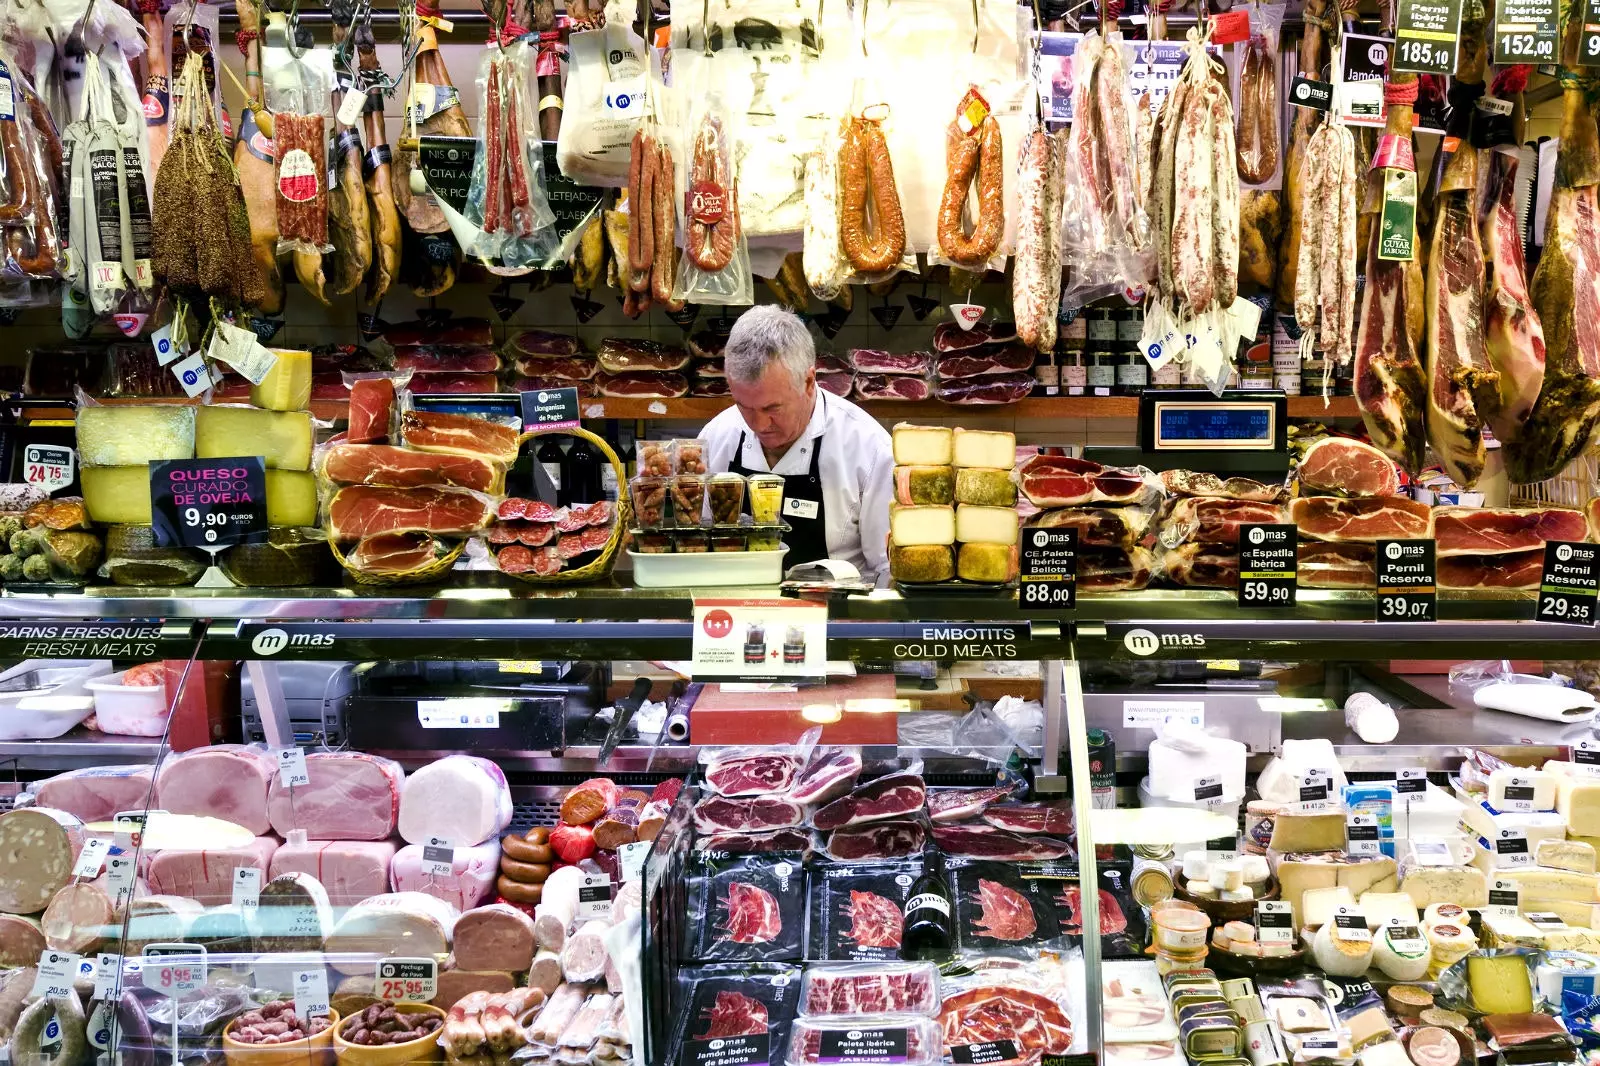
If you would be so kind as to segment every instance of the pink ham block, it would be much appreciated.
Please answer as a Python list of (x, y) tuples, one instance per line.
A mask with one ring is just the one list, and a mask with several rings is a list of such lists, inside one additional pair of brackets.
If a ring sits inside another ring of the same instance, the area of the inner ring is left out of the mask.
[(271, 830), (267, 801), (270, 785), (278, 772), (274, 760), (262, 750), (241, 745), (216, 745), (170, 757), (162, 766), (157, 778), (158, 807), (170, 813), (214, 817), (237, 824), (259, 837)]
[(275, 837), (263, 836), (242, 847), (210, 849), (165, 849), (155, 853), (150, 864), (148, 879), (152, 891), (158, 894), (191, 898), (206, 906), (231, 904), (234, 872), (237, 867), (255, 868), (266, 874), (280, 842)]
[(505, 776), (497, 764), (476, 756), (452, 755), (423, 766), (408, 777), (400, 802), (398, 828), (401, 837), (410, 844), (426, 844), (433, 837), (458, 848), (474, 846), (495, 838), (510, 823), (513, 812), (511, 795)]
[(442, 900), (463, 911), (480, 906), (493, 898), (500, 857), (500, 845), (497, 839), (480, 845), (454, 848), (451, 876), (429, 874), (422, 870), (423, 845), (407, 845), (396, 852), (390, 867), (391, 886), (395, 892), (418, 892)]
[(99, 767), (70, 771), (42, 781), (32, 788), (38, 805), (67, 811), (87, 823), (111, 821), (118, 812), (144, 809), (150, 801), (152, 769), (149, 765), (137, 766)]
[(359, 841), (382, 841), (391, 836), (396, 826), (405, 773), (397, 762), (356, 752), (316, 752), (305, 755), (309, 785), (286, 788), (275, 775), (269, 787), (268, 812), (272, 829), (287, 839), (292, 830), (303, 830), (310, 840)]
[(274, 878), (286, 873), (305, 873), (319, 881), (327, 891), (330, 904), (335, 907), (349, 907), (373, 895), (380, 895), (388, 890), (390, 865), (399, 846), (392, 841), (312, 841), (300, 843), (289, 841), (280, 846), (272, 857), (270, 876)]

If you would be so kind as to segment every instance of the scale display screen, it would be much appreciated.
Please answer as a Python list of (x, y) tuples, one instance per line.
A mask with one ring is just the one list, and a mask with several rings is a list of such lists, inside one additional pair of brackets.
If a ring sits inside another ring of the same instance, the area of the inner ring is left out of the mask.
[(1268, 450), (1273, 449), (1278, 430), (1276, 405), (1272, 403), (1228, 402), (1201, 403), (1156, 401), (1154, 415), (1154, 447), (1158, 450), (1200, 450), (1223, 449)]

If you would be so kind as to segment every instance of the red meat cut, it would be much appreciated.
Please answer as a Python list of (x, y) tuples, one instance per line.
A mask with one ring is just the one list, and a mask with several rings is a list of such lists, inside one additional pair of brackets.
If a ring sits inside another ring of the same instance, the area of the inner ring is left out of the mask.
[(491, 493), (497, 492), (503, 483), (503, 471), (491, 461), (480, 457), (451, 455), (423, 452), (381, 444), (342, 444), (331, 445), (323, 457), (322, 475), (336, 485), (367, 485), (400, 488), (434, 485), (451, 486)]
[(495, 373), (501, 369), (500, 357), (492, 347), (479, 345), (412, 345), (395, 348), (394, 366), (398, 370), (410, 369), (417, 373), (436, 374), (440, 373), (463, 374)]
[(1191, 587), (1233, 588), (1237, 586), (1239, 577), (1239, 555), (1236, 547), (1198, 543), (1182, 545), (1165, 553), (1162, 559), (1166, 578), (1176, 584)]
[(903, 919), (900, 907), (891, 900), (877, 894), (851, 890), (848, 909), (853, 925), (846, 935), (862, 947), (887, 948), (899, 948), (902, 942)]
[(1372, 542), (1382, 539), (1407, 539), (1426, 538), (1432, 534), (1432, 510), (1428, 505), (1400, 496), (1354, 499), (1320, 496), (1295, 498), (1290, 504), (1289, 517), (1302, 535), (1322, 540)]
[(1077, 582), (1079, 590), (1086, 593), (1137, 590), (1146, 588), (1154, 572), (1154, 557), (1146, 548), (1136, 546), (1126, 550), (1114, 548), (1086, 548), (1079, 553)]
[(393, 574), (410, 572), (427, 565), (448, 552), (451, 548), (428, 533), (385, 533), (363, 538), (346, 555), (346, 560), (353, 569), (366, 574)]
[(858, 752), (846, 750), (820, 752), (796, 777), (790, 791), (790, 798), (799, 803), (808, 804), (824, 803), (849, 791), (862, 771), (862, 761)]
[(981, 814), (989, 805), (1009, 797), (1014, 790), (1011, 785), (999, 785), (984, 788), (964, 789), (953, 788), (930, 791), (927, 796), (926, 804), (930, 820), (935, 823), (957, 822)]
[(1029, 528), (1075, 529), (1079, 548), (1097, 547), (1131, 549), (1144, 534), (1148, 521), (1148, 511), (1139, 508), (1095, 507), (1067, 507), (1040, 513), (1028, 520)]
[(935, 825), (932, 830), (934, 838), (942, 850), (950, 854), (1014, 861), (1043, 861), (1063, 858), (1073, 854), (1072, 846), (1065, 841), (1045, 836), (1028, 836), (985, 824), (972, 825)]
[(348, 426), (344, 440), (354, 444), (382, 442), (387, 441), (391, 430), (391, 417), (396, 396), (393, 379), (385, 377), (354, 380), (350, 386)]
[(519, 356), (569, 356), (577, 354), (583, 350), (581, 342), (574, 336), (534, 329), (522, 331), (511, 338), (508, 345), (508, 350)]
[[(906, 375), (859, 374), (853, 378), (853, 391), (856, 398), (864, 400), (903, 401), (926, 401), (932, 394), (932, 386), (926, 378)], [(839, 375), (849, 382), (850, 378), (846, 375)]]
[(487, 420), (448, 412), (414, 410), (404, 412), (400, 421), (405, 445), (425, 451), (484, 457), (509, 465), (515, 462), (518, 452), (518, 432), (511, 427)]
[(1031, 936), (1037, 930), (1037, 923), (1031, 904), (1024, 896), (1003, 884), (985, 879), (979, 879), (976, 903), (981, 907), (981, 915), (974, 922), (974, 929), (982, 935), (1005, 941), (1021, 941)]
[(804, 822), (804, 809), (786, 798), (776, 797), (729, 798), (709, 795), (695, 804), (693, 814), (696, 829), (704, 834), (721, 830), (742, 831), (758, 831), (801, 827)]
[(942, 356), (936, 362), (936, 373), (942, 382), (1016, 372), (1031, 371), (1034, 361), (1034, 351), (1022, 345), (1005, 346)]
[(740, 944), (752, 944), (770, 942), (782, 932), (781, 916), (776, 899), (761, 887), (744, 882), (731, 882), (725, 903), (727, 940)]
[(611, 397), (675, 398), (687, 395), (689, 388), (688, 380), (684, 374), (676, 372), (638, 371), (623, 373), (603, 373), (598, 376), (598, 387), (601, 395)]
[(714, 755), (704, 772), (709, 786), (722, 796), (762, 795), (788, 792), (801, 767), (799, 756), (785, 754), (732, 752), (726, 755)]
[(879, 973), (843, 973), (813, 968), (808, 975), (806, 999), (801, 1010), (807, 1015), (835, 1015), (881, 1013), (922, 1013), (930, 1003), (937, 1003), (937, 992), (931, 975), (925, 970), (902, 970)]
[(1048, 833), (1066, 837), (1073, 833), (1074, 823), (1070, 805), (1045, 803), (1016, 803), (989, 806), (983, 813), (984, 821), (996, 827), (1022, 833)]
[(717, 992), (714, 1003), (701, 1012), (701, 1020), (707, 1023), (706, 1031), (695, 1038), (701, 1040), (719, 1039), (750, 1035), (762, 1035), (768, 1032), (769, 1017), (766, 1005), (760, 1001), (737, 992), (723, 990)]
[(892, 820), (836, 830), (829, 835), (824, 852), (832, 858), (843, 861), (900, 857), (917, 853), (922, 849), (925, 838), (923, 828), (917, 822), (906, 820)]
[(934, 359), (930, 353), (924, 352), (893, 353), (876, 349), (851, 349), (847, 354), (849, 365), (857, 372), (881, 375), (911, 375), (926, 376)]
[(599, 364), (587, 356), (566, 356), (562, 357), (525, 357), (517, 359), (516, 367), (519, 374), (531, 378), (567, 382), (588, 381), (599, 371)]
[(935, 391), (935, 398), (942, 402), (954, 405), (997, 405), (1014, 403), (1028, 396), (1037, 383), (1032, 374), (1027, 372), (1004, 372), (969, 378), (951, 379), (940, 379)]
[(471, 317), (438, 319), (420, 319), (393, 325), (384, 330), (384, 339), (393, 347), (425, 344), (461, 344), (492, 345), (494, 341), (493, 327), (487, 319)]
[(1339, 437), (1327, 437), (1312, 444), (1301, 459), (1297, 472), (1301, 485), (1316, 492), (1331, 492), (1351, 496), (1374, 497), (1396, 495), (1399, 490), (1398, 471), (1393, 461), (1374, 446), (1354, 439)]
[(569, 387), (573, 388), (579, 398), (592, 398), (600, 396), (599, 386), (591, 380), (572, 380), (548, 376), (519, 376), (512, 385), (511, 391), (520, 392), (535, 392)]
[(688, 365), (690, 356), (686, 349), (667, 345), (656, 341), (643, 339), (605, 338), (595, 354), (602, 370), (613, 375), (644, 371), (664, 372), (681, 370)]
[(1021, 1066), (1038, 1062), (1044, 1053), (1065, 1053), (1072, 1047), (1074, 1023), (1054, 1000), (1035, 991), (1008, 985), (983, 985), (947, 997), (942, 1001), (939, 1019), (946, 1047), (1012, 1041), (1019, 1053), (1017, 1058), (1002, 1061), (995, 1066)]
[[(1074, 883), (1065, 884), (1056, 899), (1066, 910), (1067, 914), (1062, 920), (1063, 932), (1074, 935), (1081, 935), (1083, 931), (1081, 886)], [(1098, 889), (1099, 923), (1101, 935), (1110, 935), (1124, 932), (1127, 927), (1127, 921), (1115, 897), (1106, 889)]]
[(934, 351), (942, 353), (961, 351), (993, 344), (1009, 343), (1016, 340), (1014, 324), (982, 321), (965, 330), (958, 322), (946, 321), (935, 327), (932, 340)]
[(1283, 522), (1283, 511), (1276, 504), (1211, 498), (1182, 498), (1173, 502), (1162, 522), (1161, 540), (1172, 547), (1185, 542), (1238, 546), (1241, 526), (1248, 524), (1269, 524)]
[(1537, 589), (1541, 582), (1545, 550), (1541, 548), (1527, 551), (1483, 556), (1449, 556), (1437, 559), (1438, 584), (1440, 588), (1461, 589)]
[(1039, 508), (1068, 507), (1091, 503), (1131, 503), (1141, 498), (1147, 490), (1141, 475), (1135, 471), (1109, 468), (1090, 460), (1056, 455), (1038, 454), (1028, 460), (1018, 471), (1023, 493)]
[(854, 376), (850, 373), (818, 373), (816, 379), (818, 386), (828, 392), (841, 397), (849, 397), (852, 391)]
[(735, 831), (715, 832), (698, 837), (695, 843), (695, 849), (701, 851), (716, 851), (731, 854), (748, 854), (796, 851), (808, 854), (815, 848), (812, 834), (805, 829), (792, 828), (763, 832), (739, 832)]
[(407, 386), (411, 392), (424, 395), (493, 393), (498, 391), (498, 377), (494, 374), (471, 374), (415, 373)]
[(921, 775), (897, 772), (859, 785), (848, 794), (827, 804), (813, 813), (810, 823), (819, 830), (834, 830), (904, 816), (920, 811), (924, 806), (926, 791)]
[(1559, 508), (1509, 509), (1449, 507), (1434, 509), (1434, 531), (1439, 556), (1492, 554), (1525, 551), (1540, 548), (1548, 541), (1582, 541), (1588, 536), (1588, 520), (1582, 511)]
[(340, 488), (329, 502), (327, 528), (332, 540), (343, 542), (389, 533), (419, 533), (466, 537), (483, 529), (494, 516), (493, 504), (485, 497), (460, 488), (426, 487), (404, 489), (356, 485)]

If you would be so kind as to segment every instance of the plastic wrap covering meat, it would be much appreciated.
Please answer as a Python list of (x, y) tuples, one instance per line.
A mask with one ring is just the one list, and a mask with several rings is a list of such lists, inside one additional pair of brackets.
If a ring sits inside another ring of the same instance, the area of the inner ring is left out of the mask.
[[(375, 953), (382, 955), (448, 955), (451, 943), (451, 932), (460, 912), (448, 903), (429, 895), (413, 892), (398, 892), (374, 897), (361, 901), (340, 917), (325, 946), (328, 955)], [(371, 962), (333, 961), (334, 968), (343, 973), (371, 972)]]
[(879, 965), (899, 957), (903, 944), (905, 911), (922, 864), (915, 859), (826, 865), (814, 869), (810, 884), (809, 959), (834, 961), (875, 960)]
[(73, 398), (78, 389), (91, 396), (104, 394), (108, 371), (107, 353), (104, 349), (72, 346), (40, 346), (27, 351), (26, 375), (23, 390), (26, 396), (45, 398)]
[(326, 524), (331, 540), (345, 542), (392, 534), (420, 534), (432, 536), (468, 536), (482, 530), (495, 516), (495, 501), (487, 495), (464, 489), (437, 487), (393, 488), (356, 485), (339, 488), (328, 502)]
[(1144, 467), (1123, 468), (1107, 467), (1094, 461), (1058, 455), (1038, 454), (1026, 461), (1018, 470), (1022, 491), (1032, 503), (1042, 508), (1079, 506), (1085, 504), (1135, 504), (1149, 502), (1158, 495), (1153, 473)]
[(501, 369), (501, 357), (492, 347), (475, 345), (414, 345), (395, 348), (394, 353), (394, 369), (399, 370), (410, 370), (417, 374), (473, 374), (496, 373)]
[(928, 792), (926, 804), (930, 821), (936, 824), (963, 822), (980, 815), (991, 804), (999, 802), (1010, 796), (1014, 790), (1011, 785), (997, 785), (984, 788), (969, 789), (957, 788), (933, 789)]
[(489, 393), (497, 391), (499, 379), (493, 374), (463, 374), (432, 373), (428, 374), (416, 374), (408, 386), (413, 393), (427, 395)]
[(907, 375), (926, 376), (932, 367), (933, 356), (926, 352), (895, 353), (878, 349), (850, 349), (847, 354), (849, 366), (857, 372), (884, 375)]
[(1375, 584), (1375, 546), (1367, 544), (1344, 544), (1310, 541), (1301, 541), (1298, 546), (1297, 582), (1301, 587), (1320, 588), (1372, 588)]
[(966, 825), (935, 825), (932, 830), (935, 841), (947, 854), (1006, 861), (1041, 861), (1065, 858), (1075, 853), (1070, 842), (1045, 836), (1027, 835), (985, 824)]
[(823, 850), (831, 858), (842, 861), (854, 861), (873, 858), (892, 858), (913, 855), (922, 849), (925, 837), (923, 827), (915, 821), (903, 820), (888, 820), (834, 830), (828, 834)]
[(1354, 499), (1320, 496), (1297, 498), (1290, 503), (1289, 520), (1298, 526), (1302, 535), (1323, 540), (1373, 543), (1381, 539), (1424, 538), (1433, 535), (1433, 510), (1427, 505), (1400, 496)]
[[(252, 988), (218, 983), (208, 984), (182, 997), (163, 997), (143, 988), (126, 994), (137, 997), (147, 1016), (149, 1038), (144, 1046), (154, 1049), (153, 1061), (171, 1061), (175, 1058), (188, 1066), (223, 1062), (222, 1032), (238, 1017), (261, 1006)], [(174, 1031), (177, 1039), (177, 1048), (173, 1047)]]
[(486, 50), (479, 62), (477, 83), (482, 119), (471, 183), (463, 213), (468, 224), (476, 229), (467, 239), (458, 225), (454, 232), (468, 255), (484, 263), (491, 274), (516, 276), (545, 263), (560, 243), (546, 190), (542, 142), (528, 131), (538, 130), (537, 110), (529, 97), (529, 88), (536, 83), (534, 69), (540, 50), (524, 39)]
[(584, 350), (583, 344), (576, 336), (535, 329), (521, 331), (513, 335), (506, 343), (504, 351), (508, 357), (519, 359), (525, 357), (549, 357), (562, 358), (580, 355)]
[[(840, 1054), (850, 1054), (850, 1048), (860, 1048), (854, 1053), (866, 1059), (885, 1054), (877, 1042), (893, 1047), (897, 1059), (903, 1058), (907, 1066), (934, 1066), (941, 1061), (943, 1053), (939, 1025), (928, 1017), (911, 1014), (881, 1014), (868, 1017), (815, 1015), (796, 1018), (785, 1060), (786, 1066), (816, 1066), (831, 1062)], [(903, 1057), (899, 1052), (902, 1039), (904, 1043)]]
[(694, 191), (685, 203), (683, 226), (684, 258), (673, 282), (672, 301), (738, 306), (753, 303), (753, 279), (741, 213), (741, 200), (751, 195), (749, 186), (739, 187), (737, 129), (732, 107), (717, 84), (712, 83), (709, 65), (697, 65), (689, 81), (686, 99), (692, 101), (685, 130), (690, 132), (676, 167), (681, 175), (677, 187)]
[(401, 799), (397, 822), (399, 834), (409, 843), (423, 844), (436, 837), (458, 847), (471, 847), (496, 837), (512, 820), (512, 801), (506, 778), (498, 765), (486, 759), (464, 755), (452, 755), (423, 766), (408, 777)]
[(1462, 589), (1534, 589), (1540, 586), (1544, 556), (1544, 549), (1483, 556), (1445, 556), (1437, 560), (1437, 576), (1439, 588)]
[(1171, 502), (1161, 515), (1158, 536), (1163, 544), (1173, 547), (1186, 543), (1199, 543), (1237, 547), (1241, 528), (1247, 524), (1283, 522), (1283, 509), (1274, 504), (1224, 499), (1185, 497)]
[(802, 827), (805, 821), (805, 811), (800, 805), (786, 798), (770, 796), (734, 799), (716, 796), (706, 796), (694, 804), (693, 813), (696, 830), (702, 833), (711, 833), (720, 831), (759, 832)]
[(1239, 557), (1237, 548), (1203, 543), (1187, 543), (1164, 552), (1161, 559), (1164, 576), (1169, 581), (1180, 586), (1230, 588), (1236, 587), (1239, 579)]
[(940, 1002), (938, 969), (934, 964), (923, 962), (881, 962), (812, 965), (803, 977), (800, 1010), (807, 1015), (838, 1015), (900, 1013), (936, 1016)]
[(849, 791), (861, 773), (863, 763), (859, 752), (846, 749), (828, 751), (817, 751), (795, 779), (789, 791), (789, 798), (804, 804), (820, 804), (844, 794)]
[(685, 396), (689, 391), (689, 382), (684, 374), (673, 372), (639, 371), (624, 373), (601, 373), (596, 380), (602, 396), (650, 398), (673, 398)]
[(813, 811), (810, 820), (812, 827), (821, 830), (832, 830), (914, 815), (923, 809), (926, 796), (925, 784), (919, 772), (902, 772), (887, 775), (859, 784), (847, 794)]
[(675, 371), (684, 369), (688, 365), (690, 356), (686, 349), (670, 346), (653, 341), (640, 339), (607, 338), (602, 341), (594, 357), (602, 370), (614, 374), (642, 371)]
[(1498, 508), (1442, 507), (1434, 509), (1434, 531), (1439, 556), (1493, 554), (1541, 549), (1547, 541), (1582, 541), (1588, 539), (1588, 517), (1581, 511), (1558, 508), (1503, 509)]
[(594, 377), (601, 365), (591, 356), (584, 353), (566, 356), (519, 356), (515, 362), (516, 372), (527, 377), (573, 382), (586, 381)]
[[(881, 374), (857, 373), (853, 380), (853, 394), (856, 399), (872, 401), (921, 401), (929, 399), (933, 392), (933, 385), (927, 378), (900, 374), (889, 375)], [(851, 380), (849, 375), (841, 375), (847, 383)], [(825, 375), (819, 375), (819, 380)]]
[(939, 1018), (944, 1043), (951, 1048), (993, 1044), (1000, 1040), (1015, 1051), (1015, 1057), (1001, 1060), (996, 1066), (1022, 1066), (1039, 1062), (1044, 1055), (1068, 1053), (1079, 1037), (1066, 1005), (1070, 1001), (1066, 981), (1053, 966), (1016, 962), (1009, 965), (1000, 960), (987, 960), (988, 965), (973, 975), (942, 983), (942, 1000)]
[(693, 926), (691, 949), (694, 958), (706, 960), (794, 961), (804, 956), (808, 871), (788, 854), (727, 855), (714, 852), (695, 852), (690, 859), (690, 916)]
[(1016, 372), (994, 374), (981, 377), (947, 381), (941, 380), (936, 389), (935, 398), (943, 402), (955, 405), (997, 405), (1014, 403), (1030, 395), (1036, 383), (1031, 373)]
[(399, 849), (392, 862), (390, 870), (391, 885), (395, 891), (417, 892), (441, 899), (460, 910), (469, 910), (492, 900), (501, 856), (501, 846), (497, 839), (469, 847), (455, 847), (452, 851), (451, 874), (445, 875), (426, 872), (422, 844), (411, 844)]
[(1232, 499), (1262, 502), (1279, 502), (1287, 496), (1287, 488), (1281, 484), (1270, 484), (1243, 477), (1224, 477), (1208, 472), (1175, 469), (1162, 472), (1160, 481), (1167, 492), (1180, 496)]
[[(0, 149), (5, 167), (0, 172), (0, 264), (6, 277), (0, 281), (0, 306), (23, 306), (43, 301), (47, 293), (37, 284), (57, 278), (62, 249), (55, 222), (67, 208), (60, 183), (63, 172), (63, 147), (48, 109), (32, 85), (25, 66), (17, 64), (8, 53), (0, 56), (8, 65), (10, 109), (4, 126), (0, 128)], [(125, 169), (130, 148), (111, 158), (112, 178)], [(130, 152), (142, 186), (144, 176), (136, 146)], [(148, 200), (143, 200), (143, 228), (148, 242)], [(129, 226), (128, 207), (122, 205), (122, 226)], [(127, 262), (133, 263), (132, 249), (128, 249)], [(122, 270), (122, 256), (118, 255), (117, 269)], [(110, 206), (115, 213), (119, 202), (113, 200)]]
[(151, 858), (148, 876), (151, 889), (157, 893), (193, 899), (206, 906), (222, 905), (231, 902), (235, 867), (244, 866), (266, 872), (278, 844), (275, 837), (259, 837), (246, 846), (226, 848), (162, 849)]
[(939, 355), (934, 368), (942, 382), (1032, 370), (1035, 354), (1031, 349), (1018, 344), (963, 351), (959, 353)]
[(783, 852), (793, 851), (802, 853), (808, 856), (817, 848), (816, 836), (804, 828), (784, 828), (765, 832), (743, 831), (716, 831), (697, 836), (694, 849), (740, 854)]
[(395, 829), (405, 774), (398, 762), (357, 752), (310, 752), (304, 757), (310, 784), (290, 787), (282, 784), (280, 774), (273, 777), (268, 794), (268, 812), (273, 830), (285, 838), (300, 830), (311, 840), (379, 841), (387, 839)]
[(334, 485), (365, 485), (389, 488), (413, 488), (425, 486), (440, 486), (470, 489), (488, 494), (503, 492), (505, 471), (501, 465), (487, 458), (422, 452), (383, 444), (340, 444), (329, 446), (320, 457), (319, 474)]
[(1038, 513), (1025, 521), (1029, 527), (1074, 529), (1077, 533), (1077, 543), (1082, 548), (1092, 547), (1130, 549), (1141, 540), (1149, 526), (1153, 511), (1143, 507), (1067, 507)]
[(835, 395), (842, 397), (848, 397), (852, 391), (854, 375), (849, 373), (817, 373), (817, 380), (818, 386)]
[(1300, 484), (1311, 493), (1326, 493), (1350, 496), (1393, 496), (1399, 492), (1399, 476), (1395, 463), (1379, 449), (1363, 442), (1343, 437), (1326, 437), (1312, 444), (1302, 456), (1295, 473)]
[[(799, 967), (772, 962), (687, 966), (676, 973), (684, 1006), (673, 1024), (671, 1053), (667, 1061), (682, 1062), (702, 1061), (724, 1047), (738, 1046), (741, 1038), (758, 1038), (759, 1044), (778, 1050), (787, 1045), (791, 1025), (797, 1013), (801, 986)], [(774, 1066), (779, 1062), (777, 1050), (772, 1051)]]
[(276, 762), (263, 749), (238, 745), (215, 745), (170, 756), (164, 760), (156, 779), (157, 801), (160, 809), (176, 814), (216, 817), (237, 824), (258, 837), (272, 830), (267, 804), (270, 784), (277, 775)]
[(1113, 548), (1104, 549), (1086, 548), (1080, 552), (1078, 580), (1079, 591), (1084, 594), (1140, 590), (1147, 587), (1156, 569), (1154, 555), (1144, 547), (1135, 546), (1127, 549)]
[(1016, 340), (1014, 325), (1010, 323), (1000, 323), (988, 321), (980, 321), (966, 329), (960, 324), (952, 321), (939, 323), (934, 330), (932, 341), (933, 348), (936, 353), (958, 352), (991, 345), (1012, 343)]
[(788, 793), (804, 763), (801, 754), (770, 748), (734, 748), (704, 748), (699, 755), (707, 784), (721, 796), (744, 796)]
[(152, 767), (146, 766), (97, 767), (68, 771), (30, 786), (37, 805), (62, 810), (85, 822), (110, 821), (116, 813), (153, 806), (151, 793)]
[(403, 412), (400, 418), (400, 427), (404, 445), (424, 451), (484, 457), (509, 466), (516, 461), (519, 450), (520, 422), (513, 424), (445, 411), (411, 409)]

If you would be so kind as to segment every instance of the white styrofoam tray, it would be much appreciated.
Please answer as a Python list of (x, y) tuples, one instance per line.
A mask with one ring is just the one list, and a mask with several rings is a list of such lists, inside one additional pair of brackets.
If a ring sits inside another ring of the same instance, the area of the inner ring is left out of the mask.
[(37, 672), (41, 689), (47, 690), (45, 696), (0, 692), (0, 740), (49, 739), (61, 736), (88, 718), (95, 708), (92, 699), (79, 700), (54, 698), (84, 696), (86, 682), (111, 672), (112, 664), (106, 660), (26, 660), (0, 674), (0, 682), (30, 671)]
[(634, 586), (648, 588), (679, 587), (778, 585), (783, 579), (783, 562), (787, 547), (781, 544), (777, 550), (692, 553), (641, 553), (629, 550)]

